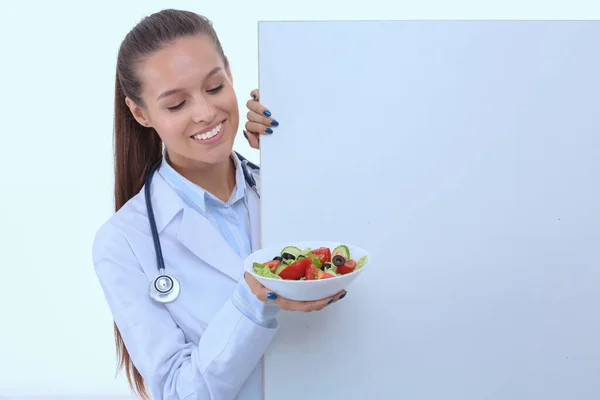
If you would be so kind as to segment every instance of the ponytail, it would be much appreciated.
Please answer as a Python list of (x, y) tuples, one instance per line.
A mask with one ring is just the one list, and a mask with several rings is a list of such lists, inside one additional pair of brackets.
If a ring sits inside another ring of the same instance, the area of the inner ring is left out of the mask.
[[(132, 114), (125, 101), (126, 97), (121, 88), (118, 72), (117, 71), (115, 87), (114, 132), (114, 172), (115, 176), (114, 191), (115, 211), (117, 211), (128, 201), (140, 191), (144, 183), (144, 178), (154, 163), (158, 161), (162, 154), (162, 143), (160, 137), (153, 128), (146, 128), (139, 124)], [(131, 388), (139, 394), (144, 399), (149, 399), (143, 378), (132, 362), (116, 323), (114, 323), (114, 332), (118, 364), (117, 371), (125, 368), (126, 375)]]
[(125, 101), (125, 95), (121, 88), (119, 77), (117, 72), (115, 88), (114, 133), (114, 150), (115, 184), (114, 188), (115, 202), (115, 210), (117, 211), (128, 201), (140, 191), (144, 183), (144, 178), (154, 163), (158, 161), (162, 154), (162, 142), (155, 129), (142, 126), (133, 116)]

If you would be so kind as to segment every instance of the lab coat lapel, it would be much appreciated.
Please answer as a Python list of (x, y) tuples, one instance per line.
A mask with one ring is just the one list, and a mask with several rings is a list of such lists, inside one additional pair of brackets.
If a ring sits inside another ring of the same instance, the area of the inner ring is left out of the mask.
[(227, 275), (236, 281), (243, 275), (243, 261), (233, 250), (226, 241), (211, 223), (207, 219), (190, 208), (185, 206), (183, 212), (182, 219), (178, 235), (179, 241), (198, 257), (213, 267)]

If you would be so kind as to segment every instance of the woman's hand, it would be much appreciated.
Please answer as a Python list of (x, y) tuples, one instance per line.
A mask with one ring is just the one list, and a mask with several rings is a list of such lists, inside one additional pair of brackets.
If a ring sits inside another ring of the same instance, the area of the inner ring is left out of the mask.
[(333, 296), (314, 301), (294, 301), (278, 296), (265, 287), (253, 276), (246, 272), (245, 274), (245, 278), (252, 292), (256, 295), (259, 300), (265, 302), (269, 301), (279, 306), (282, 310), (308, 312), (319, 310), (334, 302), (343, 298), (346, 294), (345, 290), (342, 291)]
[(260, 147), (260, 134), (272, 134), (274, 128), (280, 124), (273, 118), (272, 119), (271, 112), (260, 104), (259, 90), (256, 89), (251, 92), (251, 98), (246, 104), (249, 111), (247, 114), (247, 121), (245, 125), (244, 135), (252, 148), (259, 149)]

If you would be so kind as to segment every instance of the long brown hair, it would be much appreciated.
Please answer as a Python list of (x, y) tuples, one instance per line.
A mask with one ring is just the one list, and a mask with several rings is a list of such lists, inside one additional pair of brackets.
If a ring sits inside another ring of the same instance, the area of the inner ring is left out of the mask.
[[(116, 211), (140, 191), (143, 185), (145, 176), (153, 164), (159, 160), (162, 154), (162, 142), (155, 129), (144, 127), (136, 121), (125, 102), (127, 96), (140, 107), (144, 107), (141, 82), (136, 72), (136, 66), (152, 53), (178, 38), (200, 34), (206, 34), (212, 39), (224, 61), (226, 60), (222, 47), (210, 20), (200, 15), (186, 11), (167, 9), (143, 18), (125, 37), (119, 48), (116, 72), (114, 121), (114, 153), (115, 179), (114, 194)], [(124, 367), (131, 389), (145, 399), (149, 397), (143, 378), (133, 363), (127, 350), (118, 328), (115, 322), (114, 330), (117, 358), (117, 372)]]

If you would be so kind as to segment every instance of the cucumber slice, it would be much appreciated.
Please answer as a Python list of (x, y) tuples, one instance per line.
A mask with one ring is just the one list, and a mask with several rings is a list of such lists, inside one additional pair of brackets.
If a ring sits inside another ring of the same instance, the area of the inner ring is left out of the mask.
[(348, 259), (352, 258), (350, 256), (350, 252), (347, 246), (345, 245), (340, 245), (333, 250), (332, 255), (332, 259), (335, 255), (339, 255), (343, 257), (348, 260)]
[(302, 250), (297, 247), (293, 246), (288, 246), (283, 249), (280, 254), (282, 255), (285, 253), (286, 253), (293, 255), (295, 259), (296, 258), (302, 253)]
[(308, 247), (310, 248), (307, 248), (301, 251), (300, 255), (304, 255), (307, 256), (312, 250), (312, 248)]
[(367, 256), (364, 256), (359, 259), (355, 268), (354, 271), (356, 271), (364, 266), (367, 262)]
[(289, 264), (285, 263), (281, 263), (276, 269), (274, 273), (279, 276), (280, 272), (284, 270)]
[(324, 272), (328, 273), (335, 276), (339, 276), (341, 275), (337, 273), (337, 268), (335, 265), (331, 264), (330, 264), (331, 266), (324, 269)]

